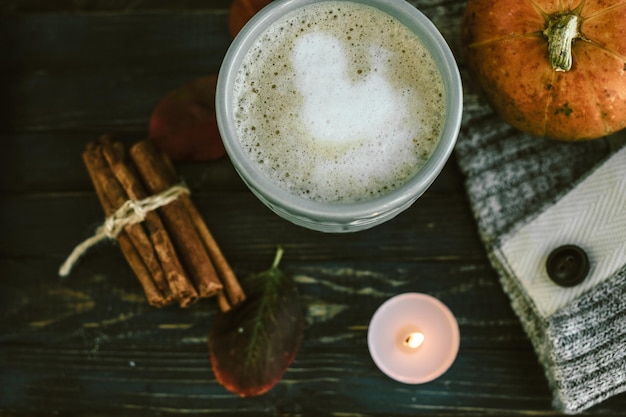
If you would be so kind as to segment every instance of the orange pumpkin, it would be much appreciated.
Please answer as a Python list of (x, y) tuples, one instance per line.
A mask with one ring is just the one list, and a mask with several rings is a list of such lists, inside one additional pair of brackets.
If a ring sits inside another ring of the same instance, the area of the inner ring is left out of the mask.
[(570, 141), (599, 138), (626, 127), (626, 0), (468, 0), (463, 19), (463, 36), (466, 47), (468, 68), (482, 88), (487, 99), (504, 120), (515, 127), (530, 134)]

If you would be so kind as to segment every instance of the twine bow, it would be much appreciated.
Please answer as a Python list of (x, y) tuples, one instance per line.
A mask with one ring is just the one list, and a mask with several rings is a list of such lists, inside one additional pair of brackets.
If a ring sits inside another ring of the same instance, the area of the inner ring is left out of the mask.
[(96, 229), (95, 234), (76, 246), (69, 256), (59, 269), (59, 275), (63, 277), (68, 275), (81, 256), (85, 254), (88, 249), (105, 239), (115, 239), (123, 229), (127, 226), (142, 222), (149, 212), (166, 205), (175, 200), (182, 194), (189, 194), (189, 189), (183, 185), (175, 185), (158, 194), (146, 198), (141, 200), (128, 200), (114, 213), (105, 219), (104, 223)]

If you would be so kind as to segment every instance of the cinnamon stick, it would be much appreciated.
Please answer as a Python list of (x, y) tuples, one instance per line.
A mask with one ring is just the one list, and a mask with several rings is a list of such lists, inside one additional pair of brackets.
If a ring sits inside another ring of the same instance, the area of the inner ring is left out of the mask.
[[(246, 298), (245, 293), (240, 285), (236, 276), (223, 254), (220, 248), (196, 207), (188, 195), (183, 195), (179, 197), (192, 220), (212, 261), (215, 268), (224, 287), (224, 291), (219, 294), (218, 300), (220, 308), (223, 312), (230, 310), (230, 308), (241, 304)], [(169, 175), (168, 182), (174, 183), (176, 175), (174, 167), (167, 155), (163, 154), (161, 156), (164, 163), (168, 170)]]
[[(201, 297), (208, 297), (219, 293), (223, 288), (210, 258), (205, 249), (193, 222), (183, 204), (180, 198), (158, 209), (170, 233), (175, 246)], [(175, 183), (169, 180), (169, 172), (156, 150), (150, 142), (144, 140), (133, 145), (130, 150), (130, 155), (146, 186), (151, 193), (157, 194), (171, 187)]]
[[(136, 224), (125, 227), (123, 232), (118, 235), (118, 240), (122, 251), (141, 284), (148, 300), (151, 305), (160, 306), (170, 303), (173, 298), (162, 269), (157, 260), (149, 240), (140, 225)], [(122, 189), (112, 176), (111, 172), (102, 154), (102, 148), (92, 142), (87, 147), (82, 156), (95, 189), (106, 216), (112, 215), (126, 200)]]
[(164, 297), (163, 295), (157, 287), (149, 271), (145, 265), (139, 253), (138, 253), (128, 235), (121, 233), (117, 238), (121, 250), (125, 258), (142, 286), (147, 300), (149, 304), (155, 307), (162, 307), (170, 303), (170, 300)]
[(224, 290), (223, 290), (218, 293), (217, 297), (218, 301), (218, 305), (221, 311), (225, 313), (231, 310), (233, 306), (230, 304)]
[(194, 204), (188, 196), (184, 195), (181, 200), (191, 217), (201, 237), (203, 242), (225, 288), (229, 303), (233, 306), (236, 306), (243, 302), (246, 298), (245, 294), (238, 281), (235, 275), (201, 216)]
[[(179, 260), (167, 230), (163, 224), (159, 215), (155, 211), (151, 211), (146, 214), (143, 224), (152, 243), (154, 249), (163, 269), (167, 281), (174, 298), (181, 307), (187, 307), (198, 299), (198, 293), (190, 281)], [(105, 157), (113, 174), (123, 188), (129, 198), (135, 200), (145, 199), (148, 195), (137, 174), (126, 157), (126, 153), (123, 144), (119, 142), (113, 142), (109, 136), (104, 136), (99, 139)]]

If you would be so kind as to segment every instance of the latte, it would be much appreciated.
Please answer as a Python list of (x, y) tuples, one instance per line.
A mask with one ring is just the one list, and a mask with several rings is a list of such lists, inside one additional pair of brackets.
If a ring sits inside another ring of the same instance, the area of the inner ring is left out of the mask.
[(241, 146), (263, 174), (290, 193), (321, 202), (348, 203), (368, 200), (383, 195), (400, 186), (417, 173), (429, 158), (441, 137), (446, 115), (445, 91), (440, 73), (430, 53), (416, 35), (396, 19), (373, 7), (346, 1), (328, 1), (306, 5), (289, 13), (270, 25), (252, 45), (239, 68), (234, 85), (233, 111), (237, 135)]

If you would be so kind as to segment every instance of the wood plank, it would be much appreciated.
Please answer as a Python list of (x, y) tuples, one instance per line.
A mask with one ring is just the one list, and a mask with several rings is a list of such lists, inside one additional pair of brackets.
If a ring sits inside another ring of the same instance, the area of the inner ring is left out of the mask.
[(13, 14), (72, 13), (123, 12), (154, 11), (169, 11), (192, 10), (197, 11), (204, 10), (227, 9), (233, 0), (212, 0), (209, 2), (205, 0), (178, 0), (175, 2), (168, 0), (94, 0), (85, 1), (67, 0), (5, 0), (0, 5), (0, 13)]
[[(0, 192), (7, 193), (53, 194), (82, 192), (93, 193), (93, 188), (80, 154), (85, 150), (87, 144), (97, 139), (100, 134), (92, 133), (43, 133), (10, 134), (0, 135), (0, 141), (9, 151), (0, 153)], [(177, 164), (177, 171), (179, 175), (194, 192), (217, 191), (242, 191), (247, 188), (239, 178), (228, 158), (223, 158), (215, 162)], [(118, 133), (114, 137), (129, 147), (138, 140), (143, 140), (148, 133)]]
[[(0, 259), (0, 272), (5, 278), (0, 285), (0, 339), (3, 343), (79, 345), (83, 343), (96, 344), (99, 337), (106, 334), (106, 345), (122, 348), (129, 343), (132, 348), (160, 345), (165, 348), (181, 347), (202, 342), (206, 335), (206, 328), (216, 311), (215, 299), (203, 301), (184, 311), (176, 307), (156, 309), (148, 305), (138, 283), (127, 266), (118, 260), (116, 248), (108, 247), (79, 267), (69, 278), (61, 279), (54, 273), (59, 264), (52, 259)], [(494, 273), (485, 262), (355, 262), (340, 261), (311, 263), (300, 261), (286, 253), (283, 270), (294, 278), (301, 294), (308, 324), (306, 338), (310, 345), (323, 349), (332, 346), (345, 347), (364, 336), (370, 318), (380, 304), (394, 295), (407, 292), (421, 292), (431, 294), (446, 303), (456, 316), (461, 329), (463, 349), (529, 349), (530, 345), (510, 307)], [(233, 267), (244, 282), (248, 275), (268, 268), (271, 257), (261, 262), (233, 262)]]
[(0, 98), (0, 131), (84, 131), (102, 133), (122, 131), (145, 132), (152, 109), (163, 95), (191, 80), (218, 71), (223, 56), (230, 42), (226, 26), (227, 12), (214, 13), (101, 15), (39, 15), (15, 18), (0, 17), (0, 47), (4, 52), (0, 70), (3, 80)]
[(105, 133), (132, 132), (143, 138), (147, 131), (150, 114), (160, 99), (171, 90), (176, 89), (190, 80), (206, 75), (217, 68), (198, 67), (193, 71), (180, 71), (170, 74), (137, 72), (127, 70), (61, 74), (41, 73), (6, 75), (3, 93), (0, 97), (0, 132), (82, 132), (93, 136)]
[[(92, 132), (78, 133), (74, 132), (56, 133), (40, 132), (36, 133), (22, 133), (0, 134), (0, 141), (6, 151), (0, 153), (0, 193), (30, 193), (34, 194), (92, 192), (93, 188), (86, 171), (81, 156), (88, 143), (96, 139), (100, 133)], [(201, 193), (221, 191), (243, 191), (247, 189), (226, 157), (216, 161), (197, 163), (177, 163), (176, 168), (179, 175), (194, 193)], [(441, 174), (430, 188), (428, 192), (443, 193), (464, 193), (463, 183), (454, 158), (451, 158)], [(146, 138), (147, 129), (141, 132), (118, 132), (113, 136), (128, 147), (137, 141)]]
[[(231, 40), (227, 28), (228, 10), (189, 13), (170, 12), (152, 13), (98, 14), (81, 15), (69, 14), (60, 15), (0, 16), (0, 46), (3, 51), (3, 59), (0, 65), (1, 72), (24, 73), (34, 71), (38, 72), (83, 73), (98, 73), (98, 69), (115, 70), (125, 69), (130, 72), (140, 69), (149, 70), (155, 73), (174, 73), (194, 68), (200, 71), (216, 71)], [(104, 76), (101, 81), (110, 86)]]
[[(0, 363), (5, 371), (0, 376), (0, 382), (5, 387), (9, 382), (11, 395), (0, 399), (0, 407), (10, 411), (14, 406), (26, 412), (46, 412), (54, 410), (61, 414), (85, 412), (124, 415), (132, 413), (195, 414), (214, 412), (232, 415), (297, 415), (304, 412), (308, 415), (376, 415), (397, 416), (421, 413), (429, 415), (456, 415), (460, 412), (476, 415), (555, 415), (544, 411), (549, 408), (550, 397), (542, 373), (530, 351), (465, 351), (443, 377), (429, 384), (408, 386), (391, 380), (378, 371), (369, 356), (365, 345), (363, 341), (345, 349), (311, 349), (305, 343), (297, 359), (279, 384), (266, 395), (243, 400), (225, 391), (213, 378), (205, 349), (139, 350), (132, 353), (102, 346), (95, 350), (83, 347), (43, 348), (5, 348), (1, 350)], [(511, 373), (511, 369), (526, 370), (523, 374)]]
[[(404, 213), (379, 227), (354, 234), (326, 234), (312, 231), (293, 225), (274, 214), (249, 192), (235, 193), (210, 193), (193, 196), (195, 203), (227, 255), (236, 260), (257, 261), (271, 258), (277, 244), (282, 244), (291, 256), (300, 260), (365, 260), (374, 258), (383, 261), (411, 261), (434, 260), (443, 262), (461, 259), (482, 259), (484, 255), (464, 195), (426, 194)], [(90, 194), (34, 195), (4, 196), (0, 208), (0, 252), (5, 257), (52, 257), (60, 261), (80, 242), (89, 236), (105, 218), (95, 195)]]

